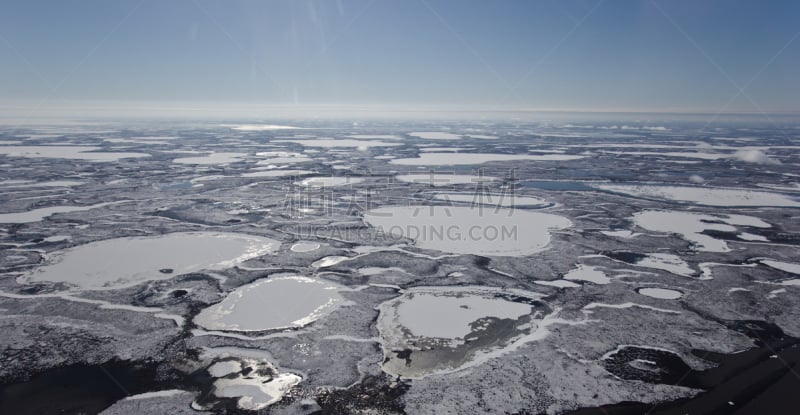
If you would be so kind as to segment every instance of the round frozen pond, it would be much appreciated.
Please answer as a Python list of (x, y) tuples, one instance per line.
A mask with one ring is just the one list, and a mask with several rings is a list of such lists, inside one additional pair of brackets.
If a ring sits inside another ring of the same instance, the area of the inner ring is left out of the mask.
[(519, 291), (508, 292), (488, 287), (418, 287), (409, 290), (401, 296), (381, 304), (377, 326), (381, 336), (385, 357), (382, 370), (392, 375), (410, 378), (419, 378), (430, 374), (456, 371), (492, 356), (492, 352), (500, 351), (522, 337), (536, 330), (541, 319), (550, 309), (538, 300), (539, 294)]
[(440, 206), (394, 206), (375, 209), (365, 212), (364, 221), (384, 234), (396, 238), (407, 238), (413, 240), (418, 247), (452, 253), (497, 256), (520, 256), (532, 254), (544, 250), (550, 242), (551, 231), (564, 229), (571, 226), (572, 222), (564, 217), (546, 213), (488, 207)]
[(177, 275), (204, 270), (226, 269), (245, 261), (274, 251), (279, 243), (273, 239), (245, 234), (210, 232), (184, 232), (151, 237), (120, 238), (94, 242), (54, 253), (47, 264), (19, 277), (21, 283), (60, 282), (77, 286), (83, 289), (96, 290), (125, 288), (147, 281), (167, 279)]
[(194, 322), (199, 326), (209, 330), (244, 331), (263, 331), (304, 326), (326, 315), (345, 302), (339, 292), (348, 288), (327, 281), (301, 276), (288, 276), (261, 280), (238, 288), (232, 292), (222, 301), (203, 310), (195, 317)]

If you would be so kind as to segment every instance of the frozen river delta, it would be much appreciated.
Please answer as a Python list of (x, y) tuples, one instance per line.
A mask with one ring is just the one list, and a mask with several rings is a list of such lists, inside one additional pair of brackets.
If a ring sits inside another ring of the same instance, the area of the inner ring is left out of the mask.
[(301, 124), (111, 124), (0, 128), (0, 331), (0, 413), (388, 413), (561, 413), (653, 407), (689, 413), (725, 413), (730, 408), (760, 408), (783, 388), (797, 388), (781, 363), (795, 364), (800, 327), (800, 178), (800, 146), (781, 128), (722, 126), (711, 135), (691, 125), (638, 123), (627, 126), (568, 123), (370, 123), (357, 125), (315, 122)]

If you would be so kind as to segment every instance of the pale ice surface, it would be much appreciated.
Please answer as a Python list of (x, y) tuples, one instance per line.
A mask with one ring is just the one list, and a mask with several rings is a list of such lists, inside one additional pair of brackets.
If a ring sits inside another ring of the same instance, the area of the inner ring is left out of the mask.
[(58, 213), (80, 212), (112, 205), (120, 203), (118, 202), (111, 202), (107, 203), (101, 203), (93, 205), (83, 206), (57, 206), (35, 209), (30, 211), (0, 214), (0, 223), (26, 223), (37, 222)]
[(305, 147), (335, 148), (339, 147), (348, 148), (361, 148), (365, 149), (375, 147), (392, 147), (402, 145), (398, 143), (368, 140), (346, 139), (340, 138), (338, 139), (312, 139), (290, 140), (274, 140), (273, 143), (292, 143), (301, 145)]
[(466, 150), (471, 150), (475, 147), (425, 147), (419, 146), (419, 151), (422, 152), (458, 152)]
[(451, 133), (447, 132), (412, 132), (408, 135), (415, 137), (424, 139), (437, 140), (457, 140), (461, 138), (461, 135)]
[(578, 264), (577, 267), (571, 270), (562, 277), (566, 280), (573, 280), (586, 281), (598, 284), (607, 284), (612, 281), (603, 271), (594, 266), (582, 264)]
[[(472, 286), (451, 287), (413, 287), (400, 296), (380, 304), (377, 325), (386, 359), (382, 365), (384, 371), (394, 376), (415, 379), (434, 374), (450, 373), (480, 364), (515, 349), (522, 344), (540, 339), (547, 335), (548, 316), (541, 315), (543, 304), (511, 301), (507, 297), (535, 300), (543, 296), (535, 292)], [(403, 350), (411, 351), (411, 364), (398, 357), (396, 352)]]
[(421, 292), (408, 295), (404, 301), (400, 302), (396, 309), (397, 323), (409, 330), (414, 336), (454, 339), (462, 339), (473, 331), (471, 323), (482, 318), (491, 317), (502, 319), (516, 319), (531, 312), (530, 305), (495, 298), (472, 295), (457, 296), (434, 292), (428, 293)]
[(123, 152), (98, 152), (102, 147), (86, 146), (54, 146), (0, 146), (0, 155), (4, 155), (13, 157), (42, 158), (75, 159), (96, 162), (111, 162), (126, 158), (133, 158), (150, 157), (150, 154), (143, 153)]
[(417, 183), (433, 186), (445, 186), (465, 184), (477, 185), (481, 183), (486, 183), (495, 181), (499, 179), (494, 177), (473, 175), (451, 174), (439, 173), (434, 172), (427, 174), (409, 174), (399, 175), (394, 178), (402, 182)]
[(685, 276), (689, 276), (695, 273), (695, 270), (691, 268), (687, 262), (677, 255), (664, 253), (646, 253), (646, 257), (636, 262), (637, 266), (645, 267), (664, 270), (674, 274)]
[(239, 131), (264, 131), (285, 130), (298, 129), (298, 127), (291, 126), (285, 125), (261, 124), (243, 124), (241, 125), (228, 125), (231, 129)]
[(602, 234), (609, 236), (627, 239), (633, 238), (640, 235), (639, 233), (635, 233), (629, 230), (618, 230), (614, 231), (601, 231)]
[(461, 165), (471, 165), (499, 161), (565, 161), (581, 159), (585, 157), (580, 155), (551, 154), (543, 155), (493, 154), (495, 153), (424, 153), (415, 158), (407, 158), (391, 160), (390, 164), (410, 166), (438, 166)]
[(274, 177), (297, 176), (311, 174), (314, 172), (307, 170), (265, 170), (263, 171), (253, 171), (241, 174), (241, 177), (248, 178)]
[(342, 262), (349, 259), (349, 257), (343, 256), (327, 256), (316, 261), (312, 263), (312, 267), (320, 268), (324, 268), (333, 266)]
[(316, 250), (321, 246), (317, 243), (303, 242), (299, 242), (292, 245), (290, 249), (293, 252), (301, 253), (310, 252)]
[(638, 290), (638, 293), (650, 297), (660, 299), (664, 299), (673, 300), (681, 298), (683, 294), (679, 291), (675, 290), (660, 288), (642, 288)]
[(743, 232), (738, 235), (739, 239), (750, 241), (765, 242), (769, 242), (769, 240), (765, 237), (760, 235), (744, 232)]
[(538, 280), (534, 283), (541, 285), (551, 286), (561, 288), (574, 288), (581, 287), (581, 285), (570, 281), (564, 280), (553, 280), (549, 281), (543, 280)]
[(219, 397), (238, 398), (237, 405), (240, 408), (253, 411), (259, 410), (279, 401), (287, 391), (302, 380), (300, 376), (290, 373), (282, 373), (273, 377), (266, 379), (259, 375), (243, 377), (238, 377), (231, 379), (224, 378), (216, 380), (214, 384), (215, 388), (214, 394)]
[(257, 157), (263, 157), (265, 158), (260, 160), (255, 164), (260, 165), (291, 164), (312, 161), (313, 159), (302, 153), (279, 151), (268, 151), (264, 152), (255, 153)]
[(165, 390), (149, 392), (129, 396), (123, 399), (130, 400), (140, 400), (157, 398), (177, 396), (183, 394), (191, 394), (193, 393), (188, 391), (177, 389), (172, 389), (168, 390)]
[(394, 140), (401, 140), (404, 138), (397, 135), (391, 134), (353, 134), (346, 137), (357, 139), (376, 139), (381, 140), (385, 139)]
[(308, 187), (315, 187), (319, 188), (324, 187), (331, 187), (357, 184), (363, 182), (364, 178), (354, 177), (342, 177), (322, 176), (320, 177), (313, 177), (305, 179), (299, 183), (302, 185)]
[(364, 221), (385, 234), (395, 237), (412, 239), (417, 247), (453, 253), (498, 256), (517, 256), (528, 255), (546, 249), (550, 242), (552, 231), (564, 229), (572, 226), (572, 222), (564, 217), (546, 213), (517, 210), (456, 206), (435, 207), (431, 206), (395, 206), (378, 208), (365, 212)]
[(239, 372), (241, 369), (241, 363), (237, 361), (231, 360), (223, 361), (217, 362), (210, 366), (207, 370), (210, 375), (217, 378), (226, 376), (233, 373)]
[(548, 205), (547, 201), (540, 198), (534, 197), (499, 194), (481, 193), (444, 193), (436, 194), (433, 198), (446, 201), (475, 204), (480, 204), (489, 206), (502, 207), (529, 206), (541, 206)]
[(341, 305), (345, 301), (338, 292), (347, 288), (327, 281), (301, 276), (288, 276), (265, 279), (238, 288), (229, 294), (224, 300), (201, 311), (194, 320), (197, 325), (209, 330), (250, 331), (261, 331), (304, 326), (326, 315)]
[(175, 163), (181, 164), (202, 165), (224, 165), (240, 161), (248, 155), (246, 153), (224, 152), (212, 153), (205, 156), (177, 158), (172, 161)]
[[(54, 253), (46, 264), (19, 277), (20, 282), (28, 283), (45, 282), (63, 282), (88, 290), (99, 290), (125, 288), (147, 281), (167, 279), (177, 275), (204, 270), (215, 270), (228, 268), (245, 261), (274, 251), (280, 243), (268, 238), (244, 234), (213, 232), (183, 232), (151, 237), (141, 237), (119, 238), (94, 242)], [(172, 272), (166, 273), (159, 271), (170, 268)]]
[(780, 294), (786, 293), (788, 291), (784, 288), (781, 289), (771, 290), (767, 296), (768, 299), (773, 299), (775, 298)]
[(679, 186), (635, 185), (598, 184), (593, 187), (603, 190), (638, 197), (644, 197), (686, 202), (712, 206), (767, 206), (790, 207), (800, 207), (800, 201), (796, 197), (775, 193), (744, 189), (737, 189)]
[(685, 152), (656, 152), (638, 151), (634, 152), (630, 151), (603, 151), (603, 153), (616, 155), (637, 156), (656, 156), (672, 158), (686, 158), (706, 160), (717, 160), (730, 158), (732, 156), (727, 153), (715, 153), (691, 151)]
[(693, 243), (698, 251), (713, 252), (727, 252), (731, 250), (724, 241), (702, 233), (705, 230), (714, 230), (728, 232), (737, 232), (735, 225), (765, 228), (771, 225), (757, 218), (743, 215), (712, 215), (692, 212), (649, 210), (634, 214), (633, 220), (637, 226), (651, 231), (680, 234), (684, 239)]
[(85, 183), (81, 181), (64, 180), (37, 182), (26, 180), (18, 180), (16, 181), (10, 180), (0, 181), (0, 185), (5, 189), (14, 188), (23, 188), (54, 187), (69, 187), (78, 186)]
[(780, 261), (769, 259), (763, 259), (759, 261), (759, 262), (773, 268), (787, 272), (800, 275), (800, 264)]

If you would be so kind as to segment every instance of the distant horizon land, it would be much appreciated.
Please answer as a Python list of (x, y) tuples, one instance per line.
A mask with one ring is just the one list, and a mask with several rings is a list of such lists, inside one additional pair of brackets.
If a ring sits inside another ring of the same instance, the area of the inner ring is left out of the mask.
[(710, 122), (721, 121), (745, 121), (738, 119), (743, 117), (750, 121), (774, 122), (773, 117), (785, 121), (790, 118), (800, 122), (800, 110), (734, 111), (718, 111), (700, 108), (696, 109), (606, 108), (522, 108), (462, 107), (442, 105), (313, 105), (238, 103), (219, 103), (215, 105), (204, 103), (185, 103), (163, 104), (96, 102), (85, 102), (62, 107), (6, 104), (0, 103), (0, 117), (6, 125), (12, 119), (24, 124), (45, 120), (61, 119), (65, 120), (162, 119), (239, 120), (258, 123), (262, 120), (374, 120), (378, 119), (395, 120), (424, 120), (525, 121), (540, 121), (544, 118), (554, 118), (560, 120), (589, 120), (624, 121), (644, 117), (660, 120), (705, 119)]

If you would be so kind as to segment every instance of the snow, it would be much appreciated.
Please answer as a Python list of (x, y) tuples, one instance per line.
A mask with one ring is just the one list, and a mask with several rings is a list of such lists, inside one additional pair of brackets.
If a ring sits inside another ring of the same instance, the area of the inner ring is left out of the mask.
[(675, 300), (681, 298), (683, 294), (679, 291), (675, 290), (660, 288), (640, 288), (637, 292), (642, 295), (654, 298), (660, 299)]

